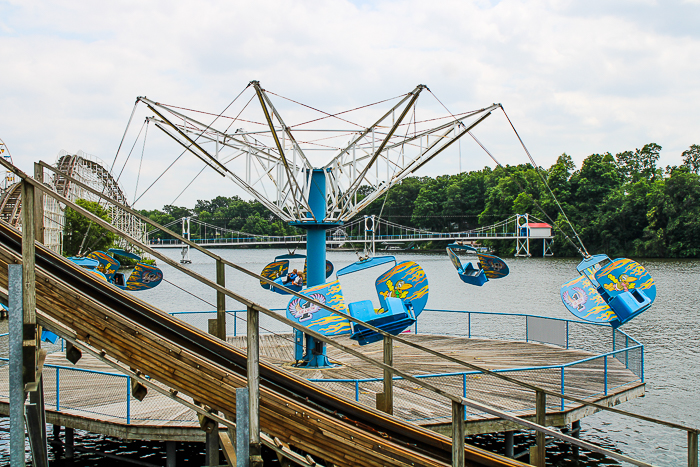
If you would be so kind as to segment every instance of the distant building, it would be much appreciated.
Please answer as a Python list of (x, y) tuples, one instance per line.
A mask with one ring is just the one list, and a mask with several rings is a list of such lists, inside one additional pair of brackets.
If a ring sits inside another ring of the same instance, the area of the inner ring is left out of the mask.
[(552, 234), (552, 226), (547, 223), (526, 223), (521, 229), (521, 236), (528, 236), (531, 238), (537, 238), (550, 237)]

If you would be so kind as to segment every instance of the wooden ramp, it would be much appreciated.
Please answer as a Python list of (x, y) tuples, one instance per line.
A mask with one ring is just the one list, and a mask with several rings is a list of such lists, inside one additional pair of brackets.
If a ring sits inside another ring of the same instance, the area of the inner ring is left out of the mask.
[[(62, 257), (36, 244), (36, 303), (39, 322), (134, 369), (179, 392), (204, 403), (231, 419), (235, 418), (235, 389), (246, 385), (246, 355), (235, 347), (182, 322), (93, 276)], [(307, 381), (277, 366), (260, 363), (260, 422), (262, 431), (327, 462), (339, 465), (385, 466), (442, 466), (451, 465), (451, 440), (447, 437), (370, 408)], [(0, 221), (0, 287), (7, 289), (7, 264), (21, 263), (21, 236), (16, 230)], [(523, 464), (468, 445), (464, 451), (468, 464), (475, 465), (502, 466)]]

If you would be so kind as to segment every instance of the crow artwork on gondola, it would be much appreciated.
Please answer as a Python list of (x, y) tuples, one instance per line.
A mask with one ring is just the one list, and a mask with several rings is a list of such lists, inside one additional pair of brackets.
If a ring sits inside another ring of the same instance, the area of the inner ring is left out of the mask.
[[(471, 246), (454, 243), (447, 246), (446, 251), (452, 263), (457, 270), (460, 278), (463, 282), (471, 285), (482, 286), (490, 279), (499, 279), (505, 277), (509, 274), (509, 269), (505, 262), (500, 258), (490, 254), (477, 252), (477, 249)], [(463, 265), (455, 250), (462, 250), (477, 256), (477, 263), (476, 267), (470, 260)]]
[(580, 319), (596, 323), (606, 323), (616, 328), (637, 316), (650, 307), (656, 298), (656, 287), (653, 279), (643, 266), (631, 259), (623, 258), (612, 260), (606, 255), (602, 254), (585, 258), (577, 267), (580, 276), (570, 280), (563, 284), (560, 291), (562, 301), (568, 310)]

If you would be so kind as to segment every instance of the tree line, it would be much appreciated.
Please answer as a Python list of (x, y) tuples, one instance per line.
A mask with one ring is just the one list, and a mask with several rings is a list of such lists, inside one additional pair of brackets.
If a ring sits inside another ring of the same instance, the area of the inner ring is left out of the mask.
[[(661, 146), (651, 142), (638, 149), (617, 153), (591, 154), (577, 168), (569, 154), (562, 154), (550, 168), (534, 167), (530, 164), (491, 168), (451, 175), (407, 178), (365, 208), (359, 215), (377, 215), (394, 223), (440, 232), (461, 231), (493, 224), (514, 214), (529, 213), (554, 225), (555, 231), (554, 254), (558, 256), (577, 256), (578, 237), (591, 254), (605, 253), (610, 256), (700, 258), (700, 145), (693, 145), (681, 154), (682, 164), (677, 166), (657, 167)], [(296, 235), (304, 232), (276, 218), (260, 202), (219, 196), (209, 201), (199, 200), (193, 209), (167, 205), (161, 210), (145, 210), (141, 213), (164, 225), (182, 217), (194, 216), (211, 226), (261, 235)], [(514, 243), (501, 241), (486, 245), (503, 255), (514, 254)], [(215, 228), (192, 224), (192, 238), (216, 236)], [(363, 186), (358, 194), (362, 198), (371, 192), (371, 187)], [(154, 232), (150, 238), (168, 238), (161, 232)], [(179, 225), (171, 229), (179, 233)], [(423, 247), (438, 247), (440, 243)], [(223, 236), (233, 235), (219, 232)]]

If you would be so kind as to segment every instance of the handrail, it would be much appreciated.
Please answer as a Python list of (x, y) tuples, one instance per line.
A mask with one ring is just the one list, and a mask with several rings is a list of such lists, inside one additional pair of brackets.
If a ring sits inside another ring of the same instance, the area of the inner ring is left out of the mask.
[[(274, 318), (317, 339), (385, 370), (404, 377), (408, 380), (444, 397), (461, 406), (466, 405), (480, 409), (504, 419), (517, 423), (588, 449), (619, 459), (639, 465), (647, 464), (559, 433), (471, 400), (456, 396), (424, 382), (393, 367), (371, 358), (273, 312), (182, 266), (166, 256), (160, 254), (143, 243), (67, 199), (24, 173), (11, 163), (0, 158), (0, 163), (35, 188), (65, 204), (104, 228), (111, 231), (124, 238), (140, 248), (202, 283), (258, 312)], [(683, 430), (695, 435), (696, 441), (699, 430), (626, 412), (543, 389), (538, 387), (445, 355), (385, 332), (352, 317), (275, 283), (275, 286), (346, 319), (364, 326), (388, 338), (460, 365), (474, 369), (532, 390), (542, 395), (546, 394), (563, 398), (586, 405)], [(270, 280), (216, 255), (173, 232), (163, 230), (198, 250), (222, 263), (259, 280), (272, 284)], [(109, 202), (123, 208), (150, 224), (159, 227), (156, 223), (126, 206), (92, 189), (41, 161), (38, 165), (68, 178)]]

